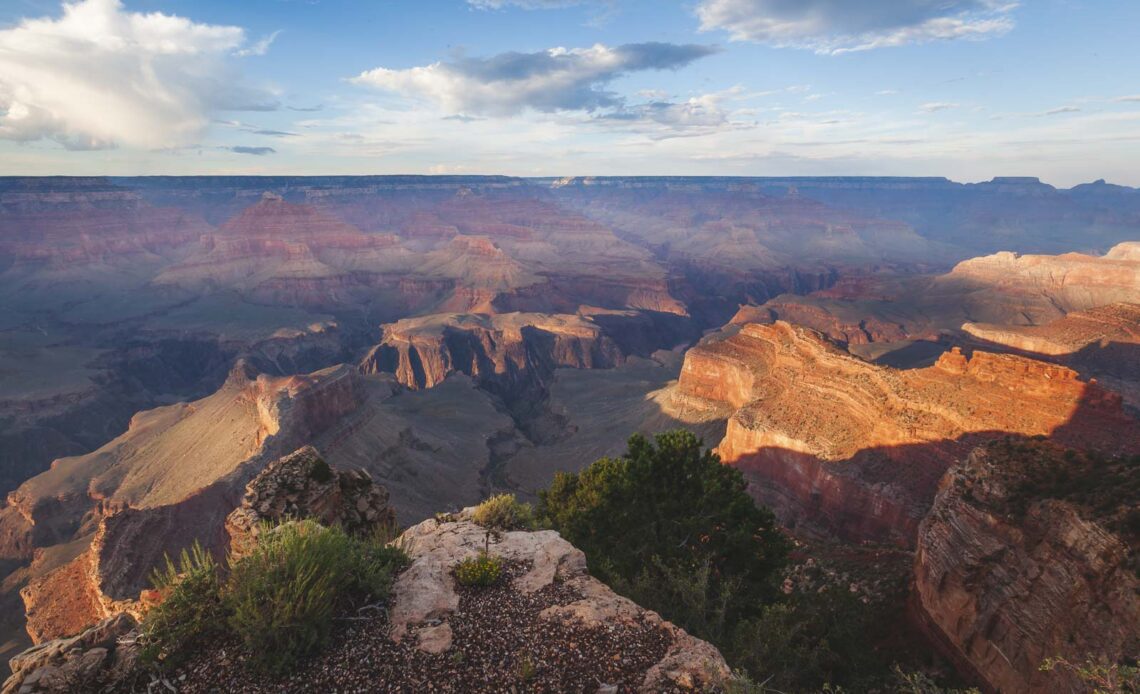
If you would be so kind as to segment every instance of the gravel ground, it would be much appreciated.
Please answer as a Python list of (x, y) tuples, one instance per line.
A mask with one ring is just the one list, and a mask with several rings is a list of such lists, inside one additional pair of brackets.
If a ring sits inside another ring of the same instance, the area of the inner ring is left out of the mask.
[[(602, 684), (617, 685), (619, 692), (634, 692), (647, 670), (664, 656), (672, 640), (666, 631), (650, 624), (610, 625), (592, 628), (543, 620), (537, 616), (544, 608), (573, 602), (580, 597), (564, 584), (554, 583), (528, 596), (510, 587), (510, 580), (527, 570), (525, 565), (505, 566), (504, 579), (491, 588), (459, 587), (460, 607), (448, 620), (454, 635), (451, 648), (437, 656), (417, 650), (414, 635), (395, 645), (388, 637), (390, 627), (384, 614), (361, 621), (345, 621), (331, 643), (320, 655), (301, 664), (292, 676), (272, 680), (250, 671), (243, 663), (237, 643), (222, 643), (198, 656), (169, 680), (178, 690), (187, 694), (213, 692), (260, 694), (264, 693), (433, 692), (596, 692)], [(161, 684), (152, 691), (165, 691)]]

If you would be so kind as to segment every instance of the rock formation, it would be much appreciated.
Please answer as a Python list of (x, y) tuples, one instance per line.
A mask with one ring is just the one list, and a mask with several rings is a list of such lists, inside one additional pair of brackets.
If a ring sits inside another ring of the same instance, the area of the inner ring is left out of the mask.
[(12, 673), (0, 689), (1, 694), (68, 694), (79, 691), (91, 683), (122, 678), (130, 675), (137, 662), (138, 651), (131, 641), (136, 622), (129, 614), (121, 613), (105, 619), (74, 636), (45, 642), (14, 657), (10, 662)]
[(1078, 379), (1071, 369), (1019, 357), (977, 351), (969, 358), (956, 349), (943, 355), (933, 367), (903, 371), (874, 365), (846, 354), (815, 332), (778, 321), (772, 325), (746, 324), (735, 335), (707, 341), (688, 351), (674, 399), (729, 416), (726, 434), (718, 449), (723, 462), (741, 467), (757, 500), (774, 508), (787, 524), (823, 527), (846, 539), (888, 541), (911, 546), (943, 472), (976, 444), (1005, 434), (1050, 435), (1062, 443), (1120, 453), (1140, 449), (1140, 426), (1123, 412), (1120, 396)]
[(1126, 519), (1137, 507), (1135, 468), (1094, 461), (1049, 443), (1016, 444), (1005, 442), (976, 448), (961, 465), (951, 468), (941, 482), (931, 510), (920, 526), (915, 561), (916, 602), (921, 618), (952, 658), (981, 679), (989, 691), (1087, 691), (1071, 671), (1040, 672), (1044, 659), (1061, 657), (1080, 665), (1091, 655), (1113, 663), (1131, 658), (1140, 651), (1140, 581), (1137, 577), (1136, 532)]
[[(500, 533), (490, 538), (490, 554), (524, 565), (526, 570), (512, 581), (512, 590), (531, 595), (557, 582), (576, 597), (571, 602), (551, 606), (542, 611), (539, 619), (576, 624), (590, 628), (643, 623), (667, 631), (670, 642), (663, 657), (646, 671), (638, 691), (655, 692), (672, 688), (699, 689), (715, 678), (728, 676), (728, 669), (717, 649), (613, 592), (588, 573), (584, 554), (551, 530), (534, 532), (520, 531)], [(461, 602), (450, 570), (458, 561), (478, 555), (488, 540), (487, 530), (469, 521), (470, 509), (443, 521), (430, 519), (408, 529), (400, 539), (413, 561), (396, 582), (391, 609), (392, 639), (399, 642), (410, 638), (420, 649), (435, 653), (446, 652), (453, 643), (448, 621), (455, 618)]]
[(313, 447), (306, 446), (269, 464), (247, 485), (241, 505), (226, 517), (225, 526), (229, 539), (230, 556), (235, 559), (244, 556), (256, 542), (262, 526), (291, 519), (313, 519), (326, 526), (338, 525), (351, 533), (364, 533), (373, 528), (385, 526), (395, 529), (395, 514), (388, 504), (388, 492), (383, 486), (373, 484), (371, 477), (363, 470), (338, 471), (330, 467)]
[(360, 363), (364, 373), (392, 372), (401, 384), (411, 388), (430, 388), (440, 383), (451, 373), (464, 373), (481, 382), (500, 385), (508, 389), (528, 379), (545, 380), (556, 367), (589, 368), (611, 368), (624, 357), (615, 343), (603, 334), (602, 327), (584, 316), (510, 313), (493, 315), (477, 314), (445, 314), (403, 320), (383, 327), (383, 339)]
[(13, 546), (37, 548), (31, 579), (21, 593), (28, 610), (28, 630), (35, 640), (64, 636), (112, 611), (120, 601), (135, 599), (164, 553), (174, 555), (196, 539), (215, 547), (223, 537), (221, 523), (234, 504), (244, 481), (270, 460), (318, 436), (358, 406), (362, 397), (354, 370), (346, 365), (310, 375), (273, 378), (254, 374), (247, 364), (238, 364), (221, 390), (202, 400), (170, 406), (136, 415), (129, 432), (89, 455), (58, 460), (52, 469), (30, 480), (9, 495), (8, 504), (17, 513), (3, 517), (5, 533), (14, 536)]
[(963, 331), (984, 345), (997, 345), (1017, 352), (1046, 358), (1072, 367), (1124, 395), (1126, 404), (1140, 411), (1140, 303), (1115, 303), (1069, 314), (1048, 324), (1039, 326), (1016, 326), (975, 323), (967, 323), (962, 326)]
[[(323, 690), (329, 683), (366, 682), (370, 688), (385, 682), (382, 668), (396, 660), (400, 683), (422, 682), (444, 667), (455, 680), (470, 683), (471, 690), (495, 691), (518, 679), (516, 660), (523, 656), (547, 689), (559, 681), (570, 686), (647, 692), (704, 690), (729, 678), (729, 668), (716, 648), (622, 597), (588, 574), (584, 555), (553, 531), (495, 533), (493, 537), (469, 520), (471, 508), (445, 520), (428, 520), (407, 530), (398, 540), (412, 561), (396, 580), (387, 613), (370, 620), (360, 617), (352, 639), (336, 639), (319, 659), (301, 664), (291, 680), (293, 687), (309, 682)], [(16, 657), (3, 694), (61, 694), (86, 687), (110, 687), (111, 691), (127, 690), (136, 675), (135, 619), (118, 613), (71, 638), (48, 641)], [(232, 688), (264, 691), (266, 683), (234, 660), (208, 651), (189, 655), (191, 663), (178, 681), (178, 691), (204, 691), (221, 682)], [(460, 588), (452, 573), (455, 564), (486, 549), (507, 565), (506, 585), (491, 591)], [(272, 492), (274, 509), (294, 495), (276, 484), (303, 472), (307, 480), (318, 467), (310, 450), (303, 450), (279, 462), (250, 487), (250, 493)], [(532, 640), (508, 646), (507, 659), (484, 663), (483, 643), (515, 642), (528, 633)], [(339, 670), (322, 666), (321, 658), (353, 664)], [(248, 496), (243, 509), (252, 510)], [(366, 657), (381, 651), (383, 657)]]

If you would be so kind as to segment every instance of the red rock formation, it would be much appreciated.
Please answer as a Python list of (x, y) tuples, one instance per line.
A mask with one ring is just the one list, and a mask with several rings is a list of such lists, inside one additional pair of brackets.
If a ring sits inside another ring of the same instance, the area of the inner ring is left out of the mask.
[[(922, 621), (952, 658), (980, 678), (990, 692), (1087, 691), (1069, 671), (1041, 672), (1040, 667), (1046, 658), (1062, 657), (1079, 665), (1091, 654), (1115, 663), (1140, 653), (1140, 582), (1128, 562), (1136, 548), (1110, 526), (1120, 524), (1104, 517), (1104, 502), (1129, 481), (1103, 464), (1093, 465), (1047, 442), (1025, 445), (996, 444), (974, 450), (963, 464), (950, 469), (942, 480), (931, 510), (920, 526), (915, 561), (916, 602)], [(1078, 486), (1069, 481), (1050, 493), (1037, 489), (1052, 484), (1051, 476), (1068, 468), (1075, 479), (1093, 474), (1101, 478)], [(1123, 514), (1140, 502), (1134, 494), (1110, 502), (1112, 513)], [(1065, 499), (1081, 487), (1100, 487), (1099, 498), (1083, 500)]]
[(360, 368), (365, 373), (393, 372), (399, 382), (410, 388), (430, 388), (440, 383), (451, 373), (463, 373), (482, 381), (511, 387), (529, 379), (545, 379), (555, 367), (604, 368), (615, 366), (624, 355), (595, 322), (582, 316), (510, 313), (496, 315), (474, 314), (447, 314), (403, 320), (383, 327), (383, 340), (362, 360)]
[(1140, 425), (1123, 414), (1120, 396), (1079, 380), (1071, 369), (1019, 357), (976, 352), (970, 359), (956, 350), (945, 354), (934, 367), (902, 371), (873, 365), (846, 354), (813, 331), (780, 322), (770, 325), (747, 324), (736, 335), (703, 343), (687, 353), (675, 397), (729, 415), (726, 434), (718, 449), (723, 461), (742, 468), (758, 500), (773, 507), (787, 523), (803, 522), (854, 540), (887, 540), (905, 545), (913, 544), (917, 525), (927, 510), (942, 472), (978, 443), (1007, 433), (1025, 435), (1048, 434), (1065, 443), (1111, 451), (1140, 450)]
[[(239, 364), (221, 390), (199, 401), (169, 406), (136, 415), (127, 433), (89, 455), (57, 460), (51, 470), (33, 478), (9, 495), (10, 508), (18, 513), (0, 517), (1, 535), (24, 535), (20, 542), (40, 547), (57, 557), (65, 545), (80, 557), (59, 568), (47, 565), (23, 596), (30, 609), (28, 631), (36, 639), (64, 636), (75, 621), (91, 622), (119, 608), (122, 601), (133, 601), (164, 554), (175, 554), (196, 539), (211, 547), (223, 546), (222, 520), (233, 507), (242, 485), (264, 463), (318, 436), (360, 405), (356, 370), (344, 365), (308, 375), (275, 378), (254, 375), (247, 365)], [(81, 576), (87, 579), (69, 592), (58, 591), (58, 586)], [(94, 595), (97, 599), (72, 602), (68, 595)]]

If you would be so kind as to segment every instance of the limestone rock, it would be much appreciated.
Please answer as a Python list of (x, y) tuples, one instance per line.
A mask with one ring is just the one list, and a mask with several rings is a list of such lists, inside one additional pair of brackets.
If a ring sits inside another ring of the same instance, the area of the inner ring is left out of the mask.
[[(640, 690), (646, 692), (680, 689), (702, 689), (714, 679), (728, 677), (729, 669), (716, 648), (622, 597), (588, 574), (585, 555), (553, 531), (507, 531), (489, 539), (489, 552), (506, 560), (526, 563), (529, 570), (514, 579), (513, 588), (523, 593), (534, 593), (558, 580), (579, 596), (571, 604), (549, 607), (540, 614), (541, 619), (581, 622), (587, 626), (641, 623), (661, 626), (673, 640), (664, 657), (647, 671)], [(446, 649), (452, 637), (446, 621), (460, 606), (451, 569), (458, 562), (482, 552), (488, 539), (487, 531), (469, 520), (471, 509), (464, 510), (453, 520), (428, 520), (410, 528), (399, 538), (413, 562), (396, 580), (390, 612), (392, 626), (391, 639), (399, 641), (416, 632), (419, 647), (433, 653)], [(428, 621), (436, 625), (418, 627)]]

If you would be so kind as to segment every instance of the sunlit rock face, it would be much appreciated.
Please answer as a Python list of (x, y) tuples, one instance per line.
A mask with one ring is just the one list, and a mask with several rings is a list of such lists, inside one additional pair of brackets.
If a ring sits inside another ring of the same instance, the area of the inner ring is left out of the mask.
[(237, 365), (221, 389), (207, 398), (139, 413), (126, 433), (91, 454), (57, 460), (52, 469), (29, 480), (8, 496), (10, 512), (0, 519), (4, 535), (19, 540), (12, 547), (27, 552), (36, 547), (30, 581), (20, 593), (27, 608), (29, 632), (36, 641), (66, 635), (114, 611), (122, 600), (134, 600), (147, 581), (152, 567), (197, 540), (210, 547), (219, 546), (224, 517), (234, 505), (244, 482), (269, 460), (320, 435), (362, 404), (363, 393), (355, 370), (346, 365), (308, 375), (275, 378), (257, 374), (245, 363)]
[(742, 469), (757, 500), (775, 508), (785, 522), (809, 530), (824, 530), (851, 540), (891, 541), (909, 547), (945, 470), (980, 442), (1006, 435), (1050, 435), (1061, 443), (1125, 452), (1140, 447), (1140, 426), (1123, 412), (1121, 396), (1081, 380), (1069, 368), (1015, 356), (975, 352), (970, 358), (956, 350), (945, 353), (933, 367), (901, 371), (868, 363), (844, 352), (813, 331), (779, 322), (770, 325), (746, 324), (735, 335), (708, 341), (688, 351), (678, 387), (678, 396), (730, 413), (725, 438), (717, 449), (724, 462)]

